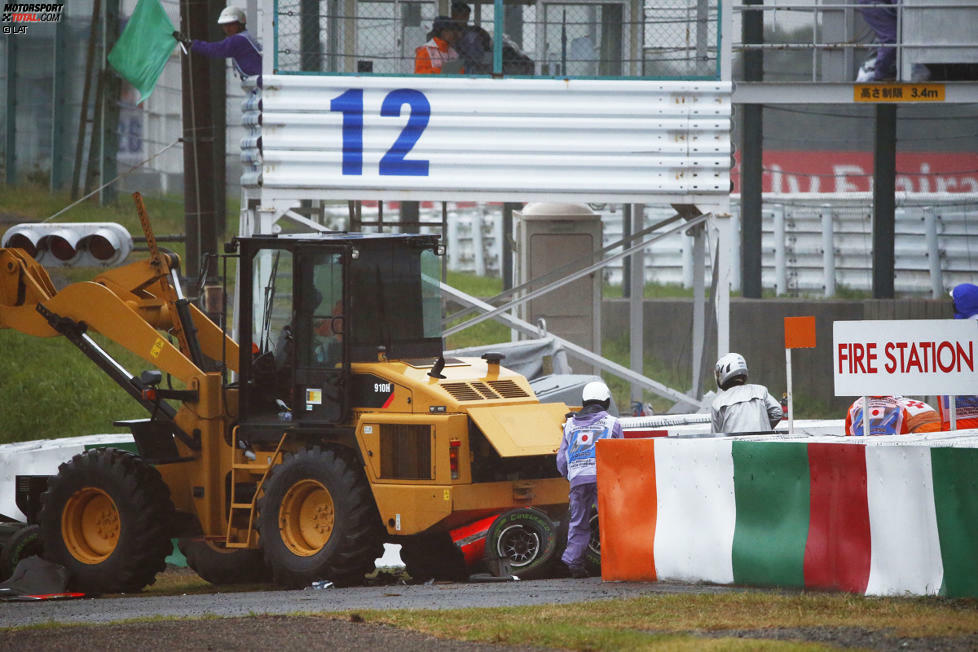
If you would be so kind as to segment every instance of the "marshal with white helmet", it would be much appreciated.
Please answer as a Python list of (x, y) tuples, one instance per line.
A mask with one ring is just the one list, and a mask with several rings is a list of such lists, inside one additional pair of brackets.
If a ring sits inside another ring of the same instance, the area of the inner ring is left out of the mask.
[(221, 25), (237, 22), (243, 25), (247, 23), (247, 16), (243, 10), (234, 6), (226, 6), (221, 12), (218, 18), (217, 23)]

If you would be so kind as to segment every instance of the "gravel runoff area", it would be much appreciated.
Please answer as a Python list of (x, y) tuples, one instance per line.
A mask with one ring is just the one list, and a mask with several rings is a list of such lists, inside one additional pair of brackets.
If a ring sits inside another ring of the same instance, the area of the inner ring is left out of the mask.
[[(311, 649), (335, 650), (394, 649), (400, 651), (494, 651), (525, 650), (530, 648), (446, 640), (385, 625), (365, 623), (354, 612), (369, 609), (438, 609), (563, 603), (670, 593), (721, 593), (759, 589), (668, 582), (646, 583), (615, 583), (591, 578), (516, 582), (378, 586), (337, 589), (156, 596), (138, 595), (82, 600), (0, 604), (0, 626), (11, 627), (43, 623), (47, 625), (0, 633), (0, 650), (51, 649), (95, 650), (164, 649), (194, 650)], [(978, 650), (978, 633), (967, 637), (914, 639), (888, 637), (885, 632), (858, 628), (812, 627), (808, 628), (687, 632), (705, 638), (727, 637), (820, 643), (830, 648), (853, 648), (876, 650)], [(169, 617), (174, 619), (119, 624), (125, 619)], [(351, 610), (350, 614), (329, 618), (307, 615)], [(79, 630), (80, 624), (97, 625)]]

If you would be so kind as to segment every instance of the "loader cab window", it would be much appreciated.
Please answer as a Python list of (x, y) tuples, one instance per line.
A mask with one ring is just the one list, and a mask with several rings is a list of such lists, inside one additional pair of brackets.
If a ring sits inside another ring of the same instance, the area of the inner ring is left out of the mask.
[(442, 316), (442, 305), (440, 283), (442, 267), (440, 258), (431, 250), (423, 250), (420, 255), (423, 338), (441, 338), (442, 330), (441, 320)]
[(308, 300), (299, 304), (306, 307), (298, 317), (305, 325), (302, 332), (310, 334), (302, 343), (299, 363), (305, 366), (334, 367), (342, 362), (342, 346), (344, 326), (343, 292), (341, 255), (337, 253), (316, 256), (312, 261), (311, 270), (308, 280), (309, 285)]
[(293, 324), (293, 294), (292, 279), (294, 271), (294, 260), (291, 251), (279, 249), (259, 251), (252, 260), (252, 282), (251, 349), (253, 353), (253, 378), (263, 411), (274, 413), (279, 409), (275, 401), (279, 399), (290, 405), (291, 398), (291, 368), (294, 363), (295, 335)]
[(385, 241), (365, 242), (351, 266), (350, 316), (347, 335), (350, 341), (351, 361), (373, 361), (377, 359), (377, 346), (384, 346), (389, 359), (437, 356), (442, 352), (441, 329), (441, 305), (438, 284), (440, 277), (440, 262), (432, 250), (415, 247), (402, 240)]

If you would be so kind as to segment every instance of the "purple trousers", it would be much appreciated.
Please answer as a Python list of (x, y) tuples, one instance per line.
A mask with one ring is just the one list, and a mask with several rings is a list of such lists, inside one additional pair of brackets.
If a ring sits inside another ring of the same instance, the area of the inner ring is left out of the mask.
[(587, 483), (571, 487), (569, 495), (569, 522), (567, 544), (561, 558), (564, 563), (570, 568), (583, 568), (587, 549), (591, 538), (590, 519), (591, 510), (597, 500), (597, 483)]
[(860, 11), (864, 19), (874, 31), (881, 45), (877, 51), (874, 80), (893, 79), (896, 73), (896, 48), (891, 46), (897, 42), (897, 10), (894, 5), (898, 4), (898, 0), (856, 0), (858, 4), (878, 5), (882, 4), (891, 5), (887, 7), (878, 6), (861, 8)]

